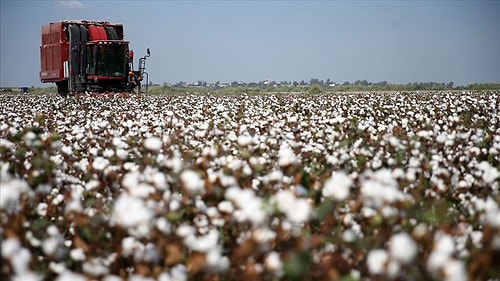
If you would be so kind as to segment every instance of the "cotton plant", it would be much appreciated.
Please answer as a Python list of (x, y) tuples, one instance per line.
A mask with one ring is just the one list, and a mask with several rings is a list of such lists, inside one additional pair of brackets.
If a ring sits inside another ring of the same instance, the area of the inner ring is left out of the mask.
[(335, 277), (357, 279), (392, 278), (460, 280), (478, 273), (491, 278), (499, 271), (489, 272), (492, 254), (500, 250), (498, 192), (500, 138), (498, 134), (498, 92), (395, 93), (279, 94), (259, 95), (241, 94), (221, 95), (215, 94), (145, 95), (139, 99), (61, 99), (55, 95), (39, 96), (1, 95), (0, 108), (0, 161), (1, 165), (0, 206), (3, 268), (2, 274), (14, 280), (39, 280), (49, 278), (60, 280), (96, 279), (105, 280), (194, 280), (205, 278), (288, 280), (309, 276), (313, 281)]

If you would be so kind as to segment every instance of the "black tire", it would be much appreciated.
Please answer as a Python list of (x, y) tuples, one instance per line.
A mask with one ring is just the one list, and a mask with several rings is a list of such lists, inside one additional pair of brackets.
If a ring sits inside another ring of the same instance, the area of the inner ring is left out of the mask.
[(68, 96), (69, 92), (68, 81), (62, 81), (60, 82), (56, 82), (58, 93), (60, 95), (63, 97), (64, 97)]
[(106, 31), (108, 39), (109, 40), (119, 40), (117, 32), (114, 27), (106, 27)]

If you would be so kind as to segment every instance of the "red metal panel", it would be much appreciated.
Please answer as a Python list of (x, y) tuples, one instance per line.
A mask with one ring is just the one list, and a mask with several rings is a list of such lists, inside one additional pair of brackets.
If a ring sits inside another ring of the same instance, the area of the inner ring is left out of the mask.
[(91, 25), (87, 28), (89, 29), (90, 39), (91, 41), (106, 40), (107, 40), (107, 36), (104, 27), (100, 26), (97, 26)]
[(40, 46), (41, 64), (40, 78), (42, 82), (55, 82), (64, 80), (64, 70), (63, 63), (68, 60), (69, 53), (68, 52), (68, 43), (63, 29), (66, 23), (67, 22), (59, 22), (46, 25), (42, 27), (42, 45)]

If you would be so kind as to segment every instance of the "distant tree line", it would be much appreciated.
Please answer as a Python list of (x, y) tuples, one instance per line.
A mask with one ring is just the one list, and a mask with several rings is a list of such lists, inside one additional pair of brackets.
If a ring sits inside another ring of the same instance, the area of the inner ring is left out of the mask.
[[(500, 90), (500, 83), (475, 83), (464, 86), (455, 86), (453, 82), (444, 83), (440, 82), (416, 82), (405, 84), (393, 84), (386, 81), (374, 82), (370, 82), (366, 80), (357, 80), (353, 82), (346, 81), (342, 83), (337, 83), (330, 79), (322, 80), (314, 78), (307, 81), (303, 80), (299, 81), (282, 81), (264, 80), (257, 82), (222, 82), (218, 81), (214, 83), (199, 81), (191, 83), (181, 81), (174, 84), (165, 83), (161, 84), (156, 84), (149, 80), (148, 92), (155, 93), (180, 93), (193, 92), (206, 93), (210, 92), (229, 93), (234, 93), (245, 92), (249, 93), (282, 92), (307, 92), (311, 93), (332, 92), (373, 91), (433, 91), (456, 90), (484, 91), (487, 90)], [(31, 86), (27, 91), (9, 87), (1, 88), (0, 92), (12, 92), (47, 93), (56, 92), (55, 86), (49, 87), (35, 87)]]
[(342, 83), (337, 83), (330, 79), (322, 80), (316, 78), (312, 78), (308, 81), (281, 81), (265, 80), (257, 82), (240, 82), (236, 81), (230, 82), (219, 82), (211, 83), (203, 81), (198, 81), (194, 83), (189, 83), (181, 81), (174, 84), (163, 83), (162, 85), (154, 84), (150, 83), (150, 89), (155, 92), (242, 92), (242, 91), (254, 93), (265, 92), (308, 92), (312, 93), (329, 92), (370, 91), (432, 91), (455, 90), (500, 90), (500, 83), (476, 83), (465, 86), (455, 86), (453, 82), (416, 82), (405, 84), (393, 84), (386, 81), (374, 82), (370, 82), (366, 80), (357, 80), (353, 82), (346, 81)]

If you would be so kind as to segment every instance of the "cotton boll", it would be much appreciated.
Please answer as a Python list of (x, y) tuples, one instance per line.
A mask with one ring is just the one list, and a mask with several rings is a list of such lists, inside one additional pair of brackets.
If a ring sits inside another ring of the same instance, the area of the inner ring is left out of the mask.
[(29, 268), (29, 264), (31, 260), (31, 253), (26, 249), (21, 247), (21, 245), (17, 239), (10, 238), (3, 241), (1, 245), (2, 258), (11, 262), (14, 272), (20, 275), (24, 274)]
[(1, 247), (2, 252), (2, 256), (4, 259), (8, 259), (16, 253), (21, 247), (21, 243), (19, 243), (19, 240), (12, 238), (8, 238), (2, 241), (2, 249)]
[(12, 281), (39, 281), (43, 280), (43, 277), (33, 272), (30, 272), (28, 271), (21, 274), (13, 276)]
[(500, 177), (500, 173), (495, 166), (491, 166), (488, 162), (484, 161), (477, 165), (477, 167), (481, 172), (482, 170), (482, 176), (485, 183), (489, 184), (493, 183), (496, 179)]
[(229, 267), (230, 263), (228, 258), (227, 257), (222, 255), (220, 251), (216, 249), (213, 249), (206, 253), (206, 269), (212, 272), (222, 272), (226, 271)]
[(240, 222), (249, 221), (253, 223), (254, 225), (258, 225), (264, 222), (267, 216), (267, 213), (264, 205), (262, 199), (256, 196), (253, 190), (249, 189), (241, 189), (238, 187), (231, 187), (226, 190), (225, 195), (226, 199), (231, 200), (239, 209), (232, 213), (236, 220)]
[(186, 224), (183, 224), (177, 227), (176, 234), (181, 237), (187, 237), (191, 235), (194, 235), (196, 231), (194, 227), (190, 225)]
[(102, 259), (98, 258), (97, 259), (93, 259), (89, 261), (83, 263), (82, 267), (83, 271), (87, 274), (95, 277), (107, 275), (109, 272), (109, 268), (105, 265), (103, 263)]
[(217, 207), (220, 212), (227, 213), (229, 214), (233, 212), (234, 211), (234, 207), (232, 203), (229, 201), (225, 200), (220, 202), (219, 202)]
[(237, 140), (238, 145), (242, 147), (245, 147), (251, 144), (252, 142), (252, 137), (249, 135), (243, 134), (245, 135), (240, 135)]
[(73, 260), (78, 261), (82, 261), (86, 259), (86, 257), (84, 252), (81, 248), (77, 248), (70, 251), (70, 256), (72, 259)]
[(426, 264), (428, 271), (435, 275), (438, 275), (439, 271), (443, 269), (447, 262), (451, 260), (452, 254), (456, 251), (455, 247), (455, 243), (452, 237), (446, 234), (441, 233), (437, 233), (434, 240), (434, 246), (433, 250), (430, 254)]
[(446, 263), (443, 268), (444, 280), (447, 281), (466, 281), (468, 280), (468, 276), (467, 271), (463, 262), (458, 260), (453, 259), (446, 262)]
[(156, 226), (158, 230), (165, 234), (169, 234), (171, 231), (171, 226), (167, 219), (163, 217), (161, 217), (157, 219), (157, 221)]
[(299, 224), (307, 222), (311, 215), (311, 206), (309, 202), (305, 199), (301, 198), (297, 199), (296, 199), (293, 205), (293, 208), (290, 208), (287, 212), (287, 218), (293, 222)]
[(181, 183), (182, 181), (183, 186), (189, 193), (194, 194), (199, 193), (203, 193), (204, 183), (204, 182), (199, 175), (199, 174), (191, 170), (185, 170), (181, 173), (180, 177)]
[(49, 256), (55, 256), (58, 249), (63, 245), (62, 242), (63, 242), (61, 237), (50, 237), (46, 239), (45, 239), (42, 244), (42, 248), (45, 254)]
[(451, 255), (455, 250), (455, 242), (454, 242), (452, 237), (446, 234), (438, 234), (435, 240), (434, 249), (434, 251), (443, 253), (449, 255)]
[[(0, 181), (0, 209), (4, 210), (8, 213), (12, 213), (20, 208), (19, 201), (22, 195), (25, 194), (29, 196), (33, 195), (32, 191), (29, 187), (27, 182), (21, 179), (10, 178), (10, 176), (6, 173), (2, 173)], [(8, 165), (1, 163), (3, 167)]]
[(282, 146), (279, 151), (278, 154), (279, 160), (278, 158), (278, 163), (280, 167), (284, 167), (297, 163), (298, 160), (297, 157), (291, 148), (287, 146)]
[(41, 216), (45, 216), (47, 213), (48, 204), (44, 202), (42, 202), (37, 205), (37, 214)]
[(105, 158), (101, 157), (97, 157), (93, 160), (92, 164), (92, 168), (98, 171), (103, 171), (109, 164), (109, 160)]
[(58, 276), (55, 280), (56, 281), (85, 281), (88, 279), (83, 275), (78, 274), (70, 271), (64, 271), (63, 273)]
[(158, 137), (148, 137), (144, 142), (144, 147), (149, 150), (153, 152), (157, 152), (161, 149), (163, 144), (161, 139)]
[(265, 266), (278, 277), (282, 276), (283, 274), (283, 263), (278, 253), (274, 251), (270, 251), (265, 258)]
[(348, 198), (350, 192), (350, 188), (352, 184), (352, 180), (343, 172), (334, 172), (331, 176), (325, 183), (323, 187), (322, 194), (325, 197), (333, 199), (338, 201), (342, 201)]
[[(142, 225), (147, 227), (142, 230), (146, 231), (153, 217), (153, 213), (151, 209), (147, 208), (143, 200), (139, 198), (122, 193), (115, 202), (110, 219), (111, 223), (120, 225), (127, 228), (136, 228)], [(147, 233), (142, 233), (143, 235), (147, 235)]]
[(361, 192), (362, 195), (365, 199), (365, 204), (371, 205), (379, 208), (386, 203), (392, 203), (401, 200), (403, 196), (398, 188), (398, 182), (393, 178), (391, 170), (386, 169), (381, 169), (374, 173), (368, 173), (368, 179), (362, 179)]
[(386, 267), (389, 260), (389, 255), (385, 250), (381, 249), (373, 249), (368, 253), (367, 260), (368, 269), (371, 274), (375, 275), (382, 274), (386, 271)]
[(311, 207), (309, 203), (306, 199), (302, 198), (296, 198), (293, 192), (289, 190), (279, 190), (271, 200), (272, 202), (276, 202), (278, 207), (281, 212), (285, 213), (287, 217), (291, 222), (299, 224), (304, 222), (310, 218), (311, 212)]
[(392, 259), (394, 259), (403, 264), (409, 264), (415, 257), (418, 251), (417, 243), (413, 240), (409, 234), (402, 232), (404, 233), (399, 233), (392, 236), (389, 241), (390, 247), (389, 251)]

